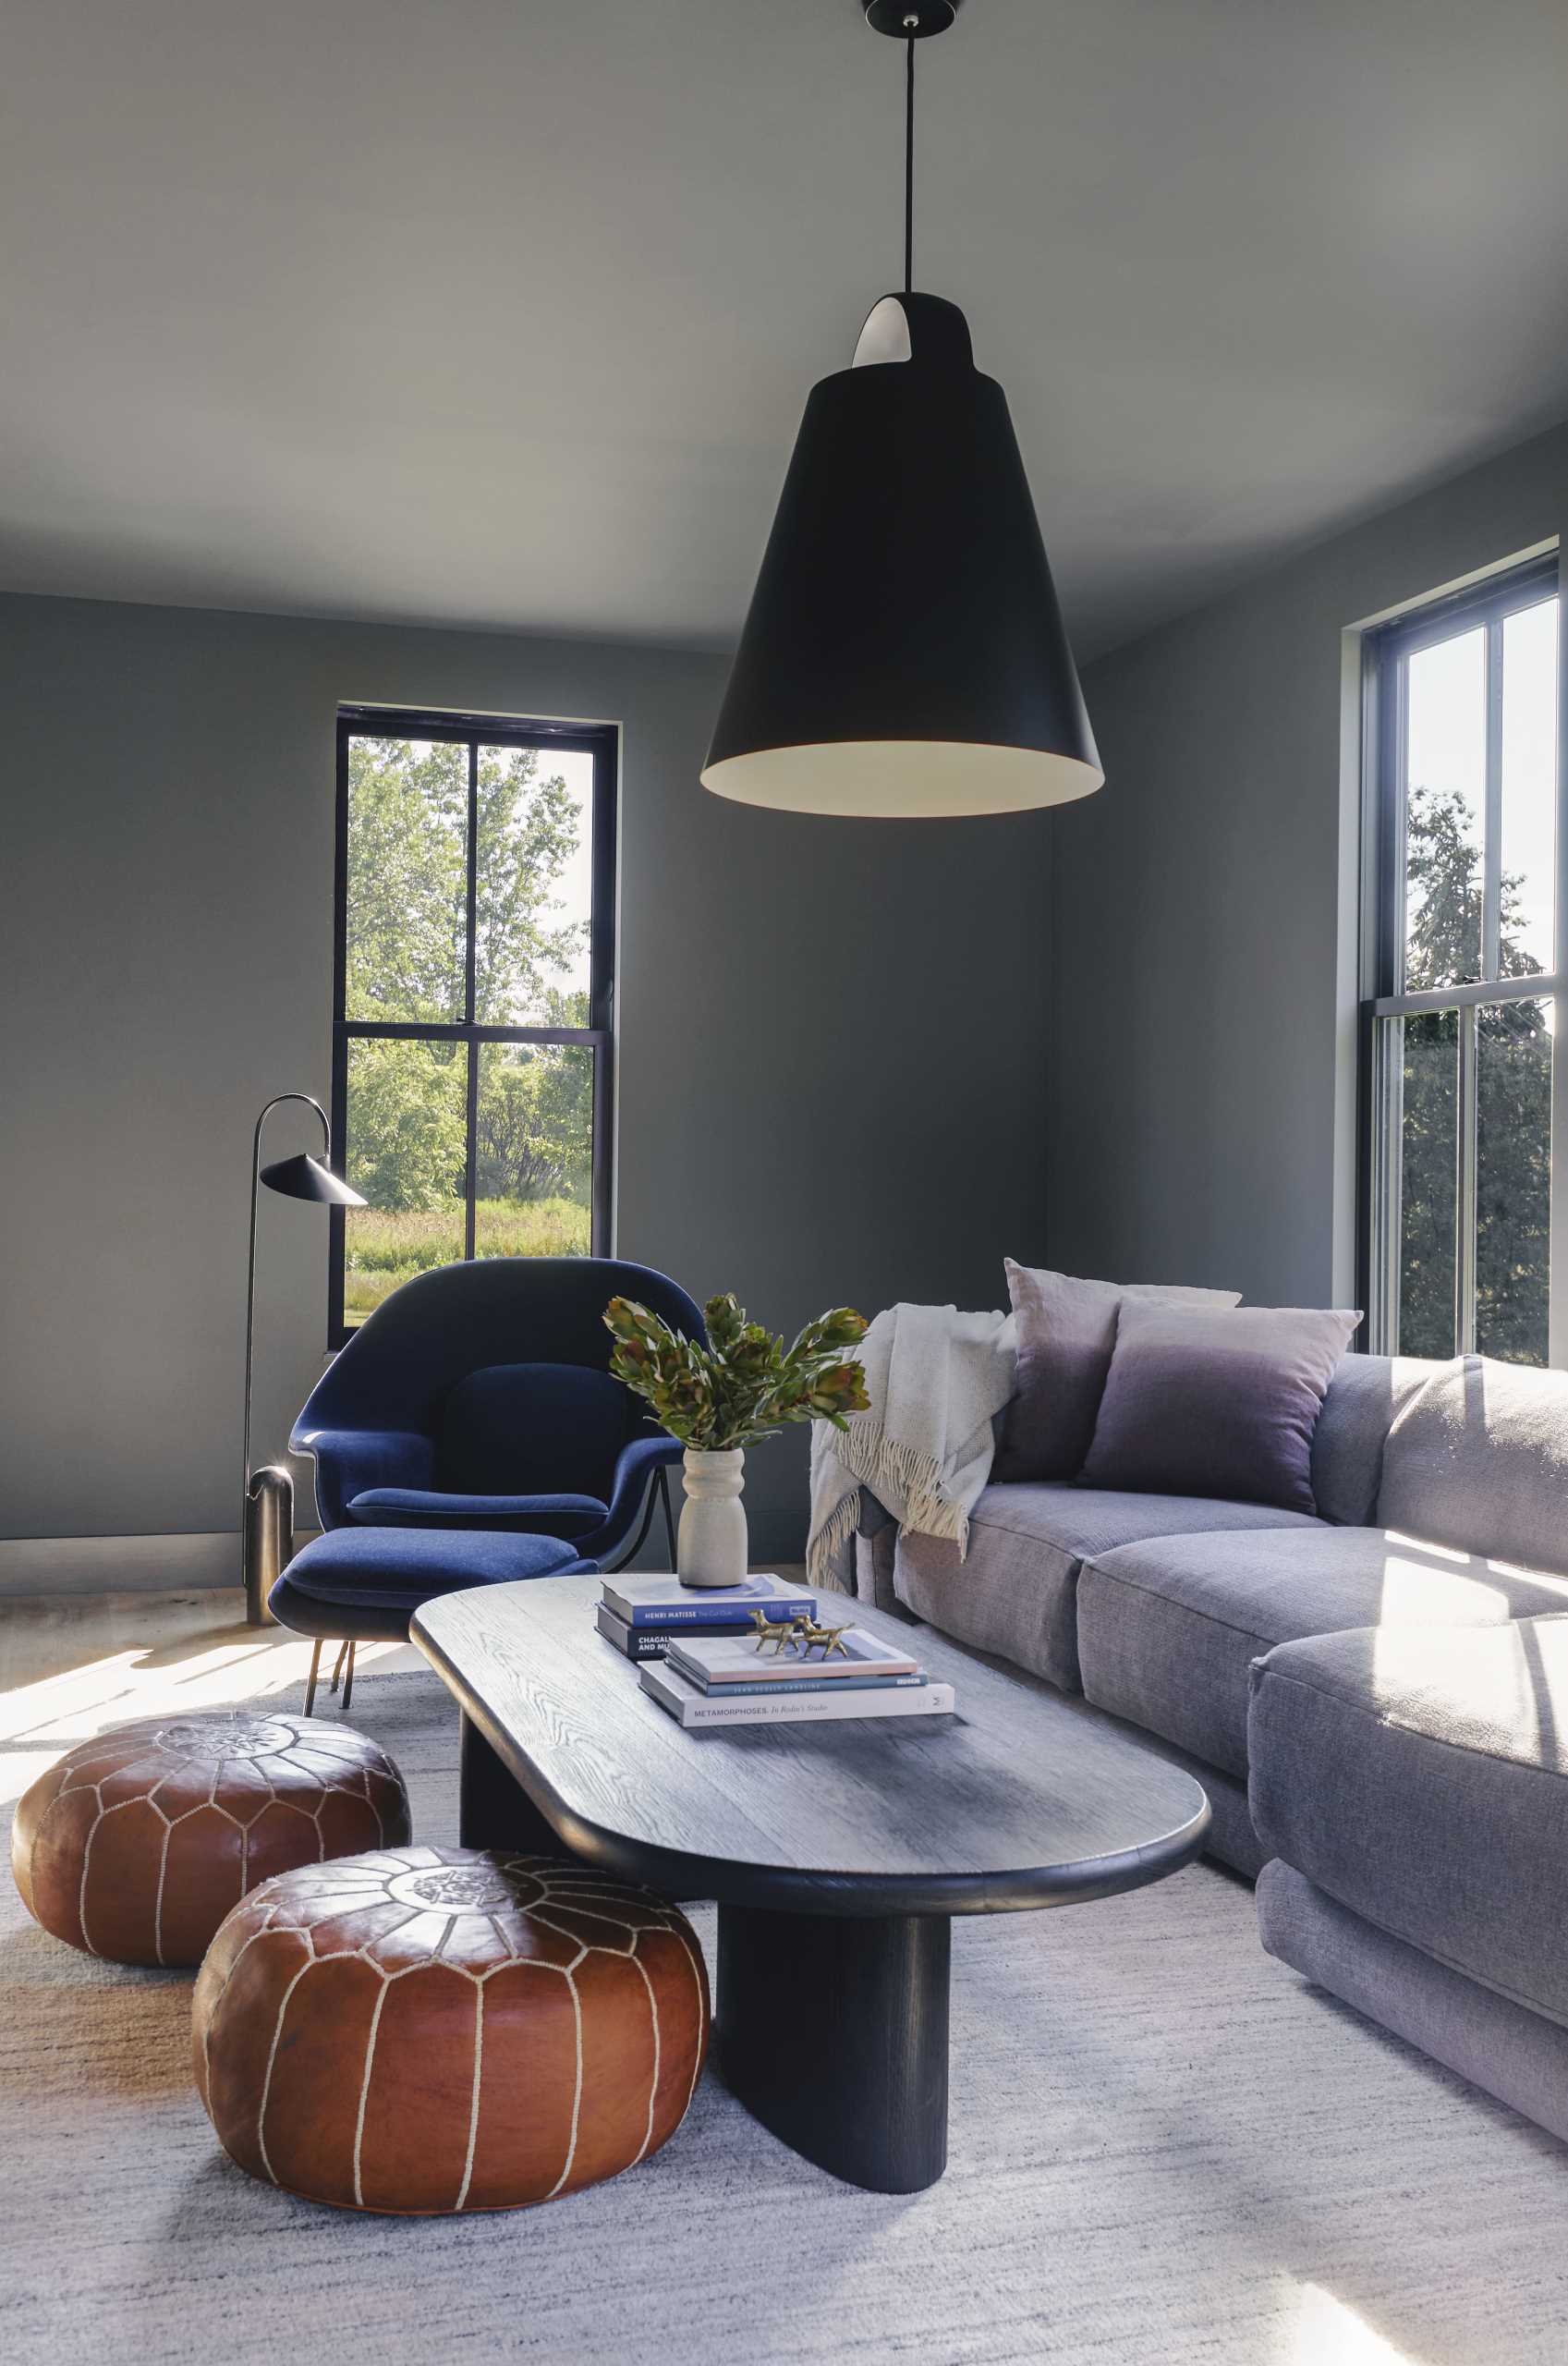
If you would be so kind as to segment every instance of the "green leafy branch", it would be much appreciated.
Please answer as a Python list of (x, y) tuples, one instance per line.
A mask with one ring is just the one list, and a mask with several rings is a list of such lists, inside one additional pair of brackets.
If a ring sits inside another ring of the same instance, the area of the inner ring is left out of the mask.
[(603, 1318), (615, 1341), (610, 1372), (643, 1399), (662, 1426), (689, 1449), (720, 1451), (747, 1446), (787, 1425), (821, 1418), (845, 1430), (848, 1416), (869, 1409), (860, 1362), (843, 1354), (864, 1336), (868, 1323), (851, 1308), (833, 1309), (805, 1325), (790, 1346), (747, 1318), (733, 1293), (711, 1298), (704, 1310), (710, 1345), (700, 1347), (637, 1301), (613, 1298)]

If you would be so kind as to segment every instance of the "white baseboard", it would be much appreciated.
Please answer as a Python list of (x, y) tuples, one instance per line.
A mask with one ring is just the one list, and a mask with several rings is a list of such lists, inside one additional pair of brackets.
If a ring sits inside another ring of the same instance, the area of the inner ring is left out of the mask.
[[(240, 1538), (237, 1531), (170, 1534), (0, 1540), (0, 1598), (140, 1591), (179, 1591), (238, 1587), (241, 1582)], [(296, 1531), (297, 1547), (315, 1531)]]

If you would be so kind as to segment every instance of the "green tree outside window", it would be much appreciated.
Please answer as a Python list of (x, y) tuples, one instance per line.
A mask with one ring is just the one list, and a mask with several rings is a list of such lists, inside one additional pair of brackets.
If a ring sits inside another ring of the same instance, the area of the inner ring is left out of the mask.
[[(1477, 1018), (1477, 1344), (1490, 1357), (1538, 1364), (1547, 1362), (1550, 1274), (1551, 1038), (1542, 1000), (1484, 1006)], [(1453, 1355), (1458, 1017), (1452, 1010), (1405, 1018), (1404, 1025), (1399, 1348), (1404, 1354), (1444, 1358)], [(1406, 963), (1405, 990), (1417, 992), (1472, 977), (1481, 933), (1483, 863), (1462, 797), (1415, 787), (1408, 799), (1406, 874), (1412, 912)], [(1505, 874), (1501, 880), (1500, 973), (1510, 979), (1539, 974), (1539, 964), (1520, 947), (1519, 880)]]

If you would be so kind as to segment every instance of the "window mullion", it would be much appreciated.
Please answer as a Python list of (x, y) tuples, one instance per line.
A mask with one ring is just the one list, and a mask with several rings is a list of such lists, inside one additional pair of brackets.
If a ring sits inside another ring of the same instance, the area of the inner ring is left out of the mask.
[[(1559, 1369), (1568, 1365), (1568, 991), (1560, 986), (1555, 995), (1550, 1128), (1550, 1189), (1549, 1232), (1549, 1362)], [(1568, 730), (1568, 696), (1564, 696), (1562, 613), (1560, 600), (1559, 618), (1556, 796), (1554, 965), (1560, 977), (1568, 949), (1568, 759), (1563, 739)]]
[[(1568, 994), (1558, 993), (1553, 1000), (1553, 1047), (1550, 1087), (1548, 1334), (1548, 1361), (1554, 1368), (1568, 1367), (1568, 1056), (1564, 1056), (1568, 1040)], [(1564, 887), (1559, 876), (1559, 940), (1562, 936)], [(1563, 828), (1560, 792), (1559, 832)]]
[(1373, 1199), (1370, 1252), (1371, 1297), (1369, 1310), (1370, 1352), (1396, 1356), (1399, 1341), (1404, 1021), (1397, 1018), (1373, 1021), (1372, 1078), (1373, 1105), (1371, 1155)]
[(1483, 847), (1482, 979), (1496, 980), (1501, 974), (1501, 935), (1503, 683), (1503, 621), (1499, 616), (1489, 620), (1487, 629), (1486, 686), (1485, 806)]
[(1395, 667), (1396, 682), (1391, 714), (1392, 744), (1388, 750), (1388, 795), (1385, 801), (1386, 914), (1387, 936), (1382, 967), (1387, 991), (1399, 994), (1405, 990), (1408, 933), (1408, 885), (1406, 872), (1407, 761), (1409, 660), (1401, 656)]
[[(411, 1040), (460, 1043), (471, 1040), (488, 1043), (592, 1043), (608, 1040), (606, 1030), (476, 1024), (472, 1028), (461, 1021), (444, 1022), (335, 1021), (347, 1040)], [(1547, 989), (1552, 982), (1536, 979), (1521, 991), (1536, 996)], [(1379, 1016), (1386, 1015), (1379, 1005)]]
[(468, 741), (466, 896), (466, 939), (464, 1024), (471, 1029), (477, 1021), (478, 833), (478, 740)]
[(1507, 980), (1472, 982), (1466, 984), (1374, 998), (1369, 1008), (1376, 1018), (1416, 1016), (1425, 1012), (1440, 1012), (1468, 1006), (1505, 1006), (1568, 990), (1568, 981), (1556, 971), (1520, 974)]
[[(477, 1021), (478, 839), (479, 828), (478, 778), (479, 750), (477, 738), (468, 741), (467, 862), (467, 937), (464, 1022), (471, 1031)], [(470, 1031), (466, 1044), (467, 1076), (465, 1179), (465, 1260), (473, 1261), (476, 1249), (477, 1139), (480, 1055), (478, 1041)]]
[(1457, 1121), (1455, 1213), (1455, 1354), (1471, 1355), (1476, 1352), (1477, 1277), (1478, 1010), (1473, 1004), (1457, 1012)]

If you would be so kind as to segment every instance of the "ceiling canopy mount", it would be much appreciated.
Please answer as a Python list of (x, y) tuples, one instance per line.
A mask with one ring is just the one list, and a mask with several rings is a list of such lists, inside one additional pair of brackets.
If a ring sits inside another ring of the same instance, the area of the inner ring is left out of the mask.
[(946, 30), (953, 23), (962, 0), (859, 0), (868, 24), (874, 30), (891, 37), (907, 40), (929, 38)]

